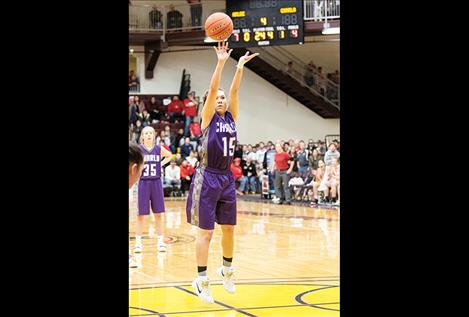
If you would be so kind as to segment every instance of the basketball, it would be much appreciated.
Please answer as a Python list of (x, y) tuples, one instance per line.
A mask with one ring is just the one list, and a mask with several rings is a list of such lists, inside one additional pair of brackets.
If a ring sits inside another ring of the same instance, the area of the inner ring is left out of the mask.
[(207, 19), (205, 23), (205, 31), (207, 36), (216, 41), (222, 41), (227, 39), (231, 36), (233, 29), (233, 23), (231, 19), (227, 14), (221, 12), (217, 12), (210, 15)]

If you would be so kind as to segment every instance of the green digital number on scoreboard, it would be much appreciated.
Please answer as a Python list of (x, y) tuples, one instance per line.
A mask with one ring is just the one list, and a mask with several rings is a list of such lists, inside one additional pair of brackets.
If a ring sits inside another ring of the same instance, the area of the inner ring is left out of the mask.
[(299, 44), (303, 44), (304, 40), (303, 11), (303, 0), (242, 0), (238, 1), (226, 0), (226, 13), (230, 16), (233, 21), (234, 27), (233, 33), (229, 39), (229, 46), (234, 48), (237, 47), (248, 47)]

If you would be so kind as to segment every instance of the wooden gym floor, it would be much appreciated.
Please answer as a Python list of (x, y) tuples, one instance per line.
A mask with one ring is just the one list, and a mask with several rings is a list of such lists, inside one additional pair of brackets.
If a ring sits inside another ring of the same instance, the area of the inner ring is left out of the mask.
[[(319, 317), (340, 316), (339, 241), (340, 211), (336, 209), (317, 209), (303, 206), (287, 205), (275, 205), (268, 203), (249, 202), (238, 199), (238, 223), (235, 229), (235, 249), (233, 263), (237, 288), (235, 294), (226, 293), (214, 271), (222, 264), (220, 227), (216, 226), (210, 249), (208, 268), (208, 274), (215, 303), (211, 305), (202, 303), (192, 290), (190, 283), (196, 277), (195, 248), (196, 228), (186, 223), (185, 208), (185, 199), (173, 200), (165, 199), (165, 240), (168, 244), (168, 252), (159, 254), (156, 250), (156, 237), (154, 219), (146, 216), (146, 225), (142, 239), (144, 248), (142, 253), (134, 255), (135, 261), (139, 264), (138, 268), (129, 269), (129, 316), (232, 317), (236, 316), (283, 317), (308, 316)], [(131, 251), (134, 244), (134, 235), (136, 216), (136, 198), (134, 192), (131, 196), (130, 213), (130, 243)]]

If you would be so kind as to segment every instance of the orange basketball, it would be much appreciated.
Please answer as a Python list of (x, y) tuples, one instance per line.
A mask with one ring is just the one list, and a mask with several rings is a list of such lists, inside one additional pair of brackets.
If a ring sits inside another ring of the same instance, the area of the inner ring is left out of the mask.
[(233, 23), (231, 19), (227, 14), (221, 12), (217, 12), (210, 15), (207, 19), (205, 23), (205, 31), (207, 36), (216, 41), (222, 41), (228, 39), (231, 35), (233, 31)]

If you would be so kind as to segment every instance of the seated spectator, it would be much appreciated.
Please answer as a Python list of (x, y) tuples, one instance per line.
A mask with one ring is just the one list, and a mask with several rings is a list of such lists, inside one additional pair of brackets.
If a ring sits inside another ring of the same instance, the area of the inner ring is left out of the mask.
[(194, 149), (196, 149), (199, 143), (199, 139), (201, 138), (198, 138), (191, 134), (190, 139), (190, 143)]
[(192, 150), (191, 151), (189, 156), (184, 159), (187, 160), (194, 169), (195, 167), (196, 169), (198, 160), (196, 156), (196, 151)]
[(176, 163), (179, 167), (181, 165), (184, 160), (182, 158), (180, 153), (176, 153), (175, 158)]
[(167, 111), (170, 117), (170, 122), (173, 123), (177, 120), (178, 122), (183, 120), (184, 116), (183, 114), (184, 108), (184, 102), (180, 101), (178, 96), (174, 96), (172, 101), (171, 102), (168, 106), (168, 111)]
[(319, 187), (318, 191), (324, 191), (325, 201), (329, 203), (329, 192), (331, 195), (331, 202), (336, 203), (337, 192), (339, 183), (340, 176), (338, 166), (338, 160), (335, 158), (333, 158), (330, 166), (326, 166), (325, 172), (323, 178)]
[(174, 4), (170, 4), (169, 9), (170, 7), (170, 11), (168, 11), (167, 16), (167, 29), (181, 28), (182, 26), (182, 18), (183, 16), (181, 12), (177, 10), (175, 10), (175, 8)]
[(298, 175), (292, 175), (292, 179), (291, 177), (288, 184), (290, 188), (290, 189), (293, 193), (293, 199), (297, 200), (301, 200), (301, 193), (305, 183), (304, 182), (303, 178), (302, 178)]
[(194, 136), (195, 137), (199, 138), (203, 135), (202, 134), (200, 123), (200, 118), (196, 116), (191, 124), (190, 124), (189, 128), (190, 130), (190, 134)]
[(161, 101), (157, 100), (156, 97), (152, 96), (149, 103), (147, 107), (148, 112), (149, 110), (151, 120), (157, 120), (157, 122), (161, 121), (163, 115), (160, 111), (159, 109), (161, 105)]
[[(243, 170), (241, 166), (241, 160), (238, 156), (237, 158), (235, 158), (231, 164), (230, 169), (232, 173), (236, 183), (239, 183), (239, 181), (243, 175)], [(236, 189), (236, 193), (242, 196), (245, 194), (238, 189)]]
[(160, 29), (163, 27), (162, 20), (163, 22), (162, 18), (163, 14), (159, 11), (156, 5), (154, 7), (153, 5), (153, 10), (149, 12), (149, 15), (150, 27), (154, 29)]
[(197, 109), (198, 103), (196, 99), (195, 101), (195, 94), (194, 92), (190, 92), (187, 97), (183, 102), (184, 102), (185, 123), (185, 127), (184, 132), (185, 136), (189, 136), (190, 135), (189, 130), (190, 125), (193, 121), (193, 120), (197, 115)]
[(174, 148), (179, 148), (183, 143), (184, 145), (184, 132), (182, 128), (180, 128), (174, 138), (174, 143), (171, 143), (176, 147)]
[(181, 180), (180, 167), (176, 165), (176, 162), (173, 158), (170, 162), (170, 165), (165, 168), (165, 183), (174, 187), (179, 188), (180, 188), (181, 184)]
[[(156, 143), (159, 144), (162, 139), (166, 145), (170, 144), (170, 137), (166, 135), (165, 131), (163, 130), (161, 130), (157, 138), (156, 139)], [(169, 146), (170, 151), (172, 152), (171, 148)]]
[(189, 189), (193, 175), (195, 170), (187, 160), (183, 160), (182, 164), (180, 166), (181, 185), (181, 189), (183, 194)]
[(329, 150), (325, 153), (324, 158), (324, 160), (326, 164), (326, 166), (330, 166), (332, 162), (332, 159), (339, 159), (340, 157), (340, 152), (338, 152), (336, 148), (336, 144), (332, 142), (332, 143), (329, 144)]
[(184, 141), (184, 144), (179, 148), (181, 149), (180, 151), (182, 159), (184, 159), (189, 156), (191, 151), (195, 150), (190, 143), (190, 138), (188, 137), (186, 137)]
[(251, 192), (251, 194), (256, 194), (257, 190), (257, 175), (255, 163), (248, 157), (244, 166), (242, 166), (243, 171), (243, 175), (240, 180), (240, 183), (239, 190), (244, 193)]
[(129, 81), (129, 91), (135, 92), (139, 92), (140, 84), (138, 79), (136, 75), (132, 75), (130, 80)]
[(315, 170), (311, 170), (312, 176), (313, 174), (313, 179), (310, 181), (306, 183), (309, 188), (311, 188), (308, 192), (312, 204), (317, 204), (319, 199), (318, 194), (318, 189), (321, 183), (324, 176), (326, 167), (324, 162), (320, 159), (318, 162), (318, 168)]
[(150, 115), (146, 110), (142, 110), (144, 111), (138, 114), (138, 116), (140, 121), (142, 122), (142, 126), (145, 127), (149, 125), (150, 125), (151, 121)]
[(138, 144), (139, 142), (140, 144), (140, 138), (141, 132), (143, 128), (141, 123), (140, 120), (137, 120), (135, 126), (133, 127), (132, 134), (132, 141)]
[(141, 98), (138, 95), (134, 96), (134, 98), (135, 103), (138, 107), (138, 112), (141, 113), (145, 110), (147, 110), (146, 106), (144, 101), (140, 99)]

